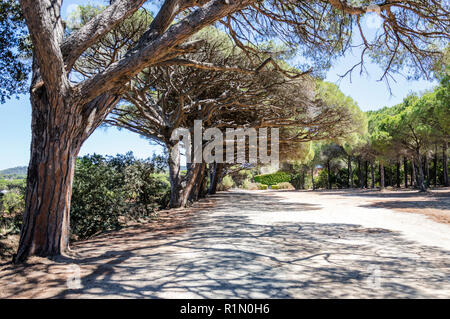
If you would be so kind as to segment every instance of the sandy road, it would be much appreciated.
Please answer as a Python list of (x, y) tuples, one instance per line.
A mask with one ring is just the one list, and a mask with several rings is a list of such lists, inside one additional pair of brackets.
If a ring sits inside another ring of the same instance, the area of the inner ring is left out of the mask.
[(4, 265), (0, 271), (1, 297), (107, 298), (384, 298), (450, 298), (450, 225), (438, 223), (422, 215), (396, 212), (390, 209), (366, 207), (357, 200), (342, 195), (306, 192), (232, 191), (216, 195), (214, 206), (201, 207), (189, 216), (190, 227), (174, 227), (169, 234), (159, 235), (162, 231), (143, 226), (106, 235), (84, 242), (77, 243), (73, 248), (76, 258), (63, 258), (53, 261), (33, 259), (29, 268)]

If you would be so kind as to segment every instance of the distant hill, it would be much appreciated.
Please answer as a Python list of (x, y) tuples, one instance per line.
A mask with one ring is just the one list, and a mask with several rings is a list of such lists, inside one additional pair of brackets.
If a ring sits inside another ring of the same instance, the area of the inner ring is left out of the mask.
[(20, 166), (18, 167), (10, 168), (2, 170), (0, 170), (0, 179), (22, 179), (26, 178), (27, 172), (27, 167), (25, 166)]

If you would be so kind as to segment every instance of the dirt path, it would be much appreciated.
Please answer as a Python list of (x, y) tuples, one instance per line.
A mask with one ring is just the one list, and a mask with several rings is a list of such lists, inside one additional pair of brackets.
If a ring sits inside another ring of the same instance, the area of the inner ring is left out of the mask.
[[(436, 222), (424, 215), (396, 212), (390, 209), (371, 206), (369, 200), (340, 193), (320, 192), (262, 192), (230, 191), (196, 205), (197, 211), (187, 214), (181, 211), (162, 223), (145, 225), (98, 237), (75, 245), (73, 258), (66, 257), (53, 261), (37, 258), (31, 260), (28, 268), (9, 265), (0, 266), (0, 297), (111, 298), (350, 298), (374, 298), (417, 297), (450, 298), (450, 225)], [(82, 279), (77, 281), (77, 272)]]

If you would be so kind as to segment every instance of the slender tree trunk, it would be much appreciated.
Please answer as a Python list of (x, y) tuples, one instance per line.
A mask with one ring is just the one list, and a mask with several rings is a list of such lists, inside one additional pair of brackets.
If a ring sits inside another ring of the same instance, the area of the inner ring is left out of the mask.
[(312, 189), (315, 190), (316, 188), (315, 189), (314, 176), (314, 167), (311, 167), (311, 175)]
[(422, 193), (426, 191), (426, 188), (424, 180), (424, 174), (423, 170), (422, 157), (419, 151), (416, 152), (417, 160), (417, 167), (418, 171), (417, 178), (417, 185)]
[(205, 166), (204, 172), (203, 174), (203, 178), (201, 182), (201, 185), (199, 191), (198, 198), (203, 198), (205, 197), (207, 192), (206, 188), (208, 179), (208, 173), (209, 171), (207, 167)]
[(400, 162), (401, 161), (397, 160), (396, 167), (397, 179), (396, 177), (397, 181), (397, 188), (400, 188), (401, 186), (400, 168)]
[(375, 186), (375, 173), (374, 164), (372, 160), (370, 164), (371, 168), (371, 188), (373, 189)]
[(365, 161), (365, 175), (364, 180), (365, 188), (368, 188), (368, 161)]
[(171, 208), (177, 208), (181, 206), (181, 195), (182, 187), (181, 183), (182, 181), (180, 163), (180, 153), (178, 147), (170, 143), (168, 147), (169, 155), (168, 161), (169, 169), (169, 176), (171, 189), (170, 196), (170, 202), (169, 204)]
[(404, 170), (404, 180), (405, 188), (408, 188), (408, 170), (407, 159), (405, 156), (403, 160)]
[(428, 154), (425, 154), (424, 160), (425, 172), (424, 170), (425, 178), (425, 185), (427, 188), (429, 187), (431, 183), (430, 182), (430, 169), (429, 165)]
[(393, 171), (392, 166), (390, 161), (389, 163), (389, 186), (393, 187)]
[(211, 178), (210, 185), (209, 194), (216, 194), (217, 188), (217, 186), (221, 177), (223, 170), (223, 163), (215, 163)]
[(195, 177), (195, 182), (191, 192), (189, 196), (189, 200), (192, 201), (197, 201), (199, 197), (201, 187), (203, 183), (203, 181), (205, 177), (205, 171), (206, 163), (201, 163), (199, 164), (195, 164), (200, 166), (199, 171), (196, 178)]
[(349, 184), (349, 188), (353, 188), (353, 176), (352, 163), (352, 159), (350, 155), (348, 157), (348, 168), (349, 178), (348, 182)]
[(358, 158), (358, 178), (359, 188), (363, 188), (362, 172), (361, 165), (361, 160), (359, 156)]
[(385, 171), (383, 163), (380, 162), (379, 170), (380, 172), (380, 189), (384, 189), (385, 187)]
[(301, 183), (301, 189), (304, 190), (305, 188), (305, 169), (302, 168)]
[(328, 189), (332, 189), (331, 180), (331, 175), (330, 160), (327, 160), (327, 171), (328, 175), (327, 173), (328, 181)]
[(447, 187), (449, 186), (448, 167), (448, 159), (447, 155), (448, 145), (448, 141), (445, 141), (443, 144), (443, 184), (446, 188)]
[(436, 145), (434, 156), (434, 163), (433, 167), (434, 171), (434, 177), (433, 175), (434, 181), (434, 187), (437, 187), (437, 179), (438, 171), (437, 167), (438, 163), (437, 148), (437, 146)]
[(415, 168), (414, 159), (415, 158), (411, 158), (411, 186), (414, 187), (416, 186)]
[(180, 203), (181, 201), (181, 207), (183, 207), (187, 206), (188, 201), (196, 183), (197, 179), (198, 176), (201, 170), (202, 166), (203, 163), (196, 163), (191, 165), (191, 167), (187, 173), (185, 180), (186, 182), (184, 188), (181, 193), (181, 198)]

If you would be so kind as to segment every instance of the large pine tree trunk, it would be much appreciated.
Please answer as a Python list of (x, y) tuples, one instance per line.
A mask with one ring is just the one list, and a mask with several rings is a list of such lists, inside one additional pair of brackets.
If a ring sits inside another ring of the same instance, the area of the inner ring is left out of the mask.
[(64, 111), (65, 107), (63, 99), (56, 94), (51, 94), (50, 98), (43, 86), (31, 95), (32, 112), (32, 135), (30, 160), (28, 168), (27, 183), (26, 206), (23, 218), (19, 247), (14, 262), (21, 262), (27, 259), (30, 255), (49, 256), (59, 255), (67, 250), (69, 242), (70, 226), (69, 222), (71, 193), (75, 161), (82, 143), (87, 136), (80, 134), (80, 123), (76, 123), (82, 118)]
[(429, 163), (428, 156), (426, 153), (424, 159), (424, 165), (425, 169), (424, 173), (425, 177), (424, 183), (425, 181), (425, 186), (428, 188), (430, 185), (430, 168)]
[(408, 188), (408, 170), (407, 159), (405, 156), (403, 160), (404, 172), (404, 180), (405, 188)]
[(443, 144), (443, 185), (447, 187), (448, 185), (449, 187), (448, 169), (448, 156), (447, 158), (448, 143), (446, 140)]
[(379, 169), (380, 171), (380, 189), (384, 189), (385, 187), (385, 172), (383, 163), (380, 163)]
[(191, 168), (189, 169), (185, 178), (185, 184), (180, 196), (180, 203), (181, 203), (180, 207), (184, 207), (187, 206), (190, 196), (195, 187), (197, 180), (197, 178), (203, 166), (203, 163), (194, 163), (196, 164), (192, 164)]
[(396, 176), (397, 188), (400, 188), (401, 186), (400, 169), (400, 162), (401, 161), (397, 160), (396, 167)]

